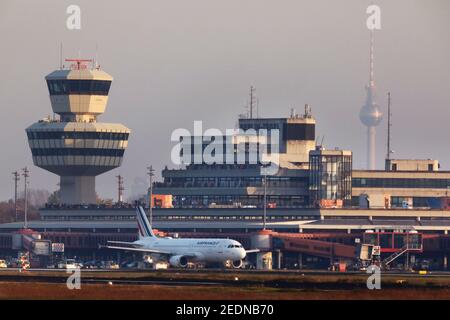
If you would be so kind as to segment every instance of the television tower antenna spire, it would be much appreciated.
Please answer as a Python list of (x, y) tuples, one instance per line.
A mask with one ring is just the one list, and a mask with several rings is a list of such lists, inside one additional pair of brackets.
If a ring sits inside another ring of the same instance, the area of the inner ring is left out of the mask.
[(372, 28), (371, 32), (370, 41), (370, 70), (369, 83), (370, 87), (374, 87), (375, 83), (374, 85), (374, 31)]

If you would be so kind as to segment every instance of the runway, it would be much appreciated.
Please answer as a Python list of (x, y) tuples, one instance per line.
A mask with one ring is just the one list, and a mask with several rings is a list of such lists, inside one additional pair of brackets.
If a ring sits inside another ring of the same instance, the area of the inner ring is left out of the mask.
[(450, 273), (433, 273), (425, 275), (414, 273), (381, 273), (381, 290), (367, 290), (367, 280), (370, 275), (363, 272), (342, 273), (312, 270), (308, 271), (272, 271), (203, 269), (199, 270), (186, 270), (182, 269), (126, 271), (120, 270), (109, 271), (101, 270), (81, 270), (80, 275), (81, 290), (69, 290), (66, 284), (70, 274), (65, 270), (32, 269), (20, 272), (16, 269), (1, 269), (0, 274), (0, 298), (15, 299), (157, 299), (219, 300), (240, 299), (344, 299), (450, 299)]
[[(90, 284), (113, 283), (127, 285), (160, 285), (183, 286), (239, 286), (243, 287), (255, 285), (264, 287), (283, 288), (312, 288), (319, 288), (348, 289), (367, 285), (364, 280), (371, 276), (364, 271), (352, 272), (335, 272), (319, 270), (274, 270), (270, 271), (256, 270), (222, 269), (179, 269), (157, 270), (115, 270), (93, 269), (80, 269), (80, 275), (83, 283)], [(0, 282), (29, 282), (52, 283), (65, 283), (67, 279), (73, 272), (63, 269), (28, 269), (24, 271), (18, 269), (0, 269)], [(450, 272), (429, 272), (425, 274), (414, 272), (385, 271), (381, 273), (382, 280), (389, 286), (402, 280), (407, 279), (417, 285), (423, 282), (435, 279), (436, 285), (450, 286)], [(341, 280), (346, 280), (343, 284)]]

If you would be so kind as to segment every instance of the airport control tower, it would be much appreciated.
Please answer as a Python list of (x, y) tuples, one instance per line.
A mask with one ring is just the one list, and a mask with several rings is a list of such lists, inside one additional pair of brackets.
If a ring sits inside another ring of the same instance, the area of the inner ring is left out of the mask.
[(108, 98), (109, 91), (113, 78), (96, 65), (89, 67), (91, 60), (67, 59), (71, 64), (69, 69), (62, 68), (53, 72), (46, 76), (53, 112), (59, 115), (59, 119), (46, 118), (35, 123), (26, 129), (29, 144), (35, 165), (60, 176), (60, 204), (91, 204), (96, 203), (95, 181), (96, 176), (120, 166), (127, 146), (130, 130), (122, 124), (97, 122), (97, 117), (104, 113)]
[(375, 101), (375, 92), (374, 69), (374, 32), (372, 29), (371, 33), (370, 56), (370, 66), (369, 85), (366, 87), (367, 93), (366, 101), (361, 110), (359, 115), (361, 121), (367, 128), (367, 170), (375, 170), (376, 154), (376, 128), (380, 123), (382, 119), (382, 114), (379, 106)]

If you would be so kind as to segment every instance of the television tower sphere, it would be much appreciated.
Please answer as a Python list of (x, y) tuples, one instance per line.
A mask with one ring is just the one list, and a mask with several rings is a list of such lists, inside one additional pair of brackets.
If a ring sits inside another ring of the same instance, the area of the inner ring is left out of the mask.
[(109, 91), (113, 78), (105, 72), (96, 67), (90, 68), (85, 64), (91, 60), (72, 59), (67, 61), (75, 62), (70, 69), (57, 70), (46, 76), (53, 112), (59, 115), (59, 119), (46, 118), (35, 123), (26, 129), (27, 136), (33, 159), (35, 165), (60, 176), (60, 204), (96, 204), (95, 180), (96, 176), (120, 166), (127, 146), (130, 130), (122, 124), (97, 122), (97, 117), (105, 112)]
[(369, 101), (361, 108), (359, 116), (361, 121), (365, 126), (370, 127), (374, 127), (379, 125), (382, 120), (383, 116), (382, 111), (381, 113), (379, 105), (371, 101)]

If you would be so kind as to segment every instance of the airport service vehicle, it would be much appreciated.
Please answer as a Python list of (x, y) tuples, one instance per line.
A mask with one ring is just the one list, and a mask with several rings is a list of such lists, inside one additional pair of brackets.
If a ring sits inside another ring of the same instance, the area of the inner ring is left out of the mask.
[[(211, 238), (195, 238), (185, 239), (166, 237), (161, 238), (155, 236), (143, 208), (139, 205), (136, 209), (137, 220), (138, 226), (139, 240), (132, 242), (108, 241), (107, 245), (102, 247), (118, 250), (141, 252), (145, 254), (150, 254), (152, 260), (165, 260), (173, 267), (183, 268), (187, 267), (189, 263), (220, 263), (224, 264), (229, 260), (234, 268), (240, 268), (243, 264), (243, 260), (248, 253), (260, 251), (258, 250), (245, 250), (239, 242), (231, 239)], [(146, 255), (146, 259), (151, 258)]]
[(60, 269), (76, 269), (78, 265), (77, 264), (75, 260), (76, 259), (67, 259), (64, 261), (60, 261), (62, 262), (57, 263), (57, 268)]
[(105, 264), (105, 268), (108, 269), (118, 269), (120, 268), (119, 264), (115, 263), (117, 262), (111, 261), (107, 261)]
[(65, 263), (65, 268), (68, 269), (73, 269), (77, 268), (78, 265), (77, 264), (75, 260), (76, 259), (67, 259)]

